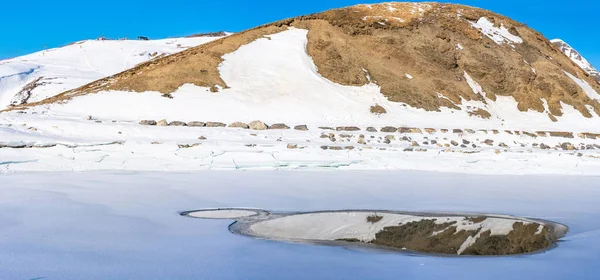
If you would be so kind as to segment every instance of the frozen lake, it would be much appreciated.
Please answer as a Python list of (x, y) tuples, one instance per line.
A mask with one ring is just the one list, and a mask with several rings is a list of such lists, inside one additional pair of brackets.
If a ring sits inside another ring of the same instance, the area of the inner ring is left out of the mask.
[[(208, 171), (192, 173), (136, 173), (114, 172), (58, 173), (24, 173), (0, 175), (0, 279), (309, 279), (597, 279), (600, 273), (600, 178), (567, 176), (496, 176), (404, 171), (353, 172), (349, 171), (306, 172), (282, 171), (249, 172), (237, 171)], [(221, 207), (245, 207), (284, 211), (307, 211), (353, 209), (385, 209), (402, 211), (494, 213), (545, 219), (568, 225), (571, 230), (557, 248), (541, 254), (513, 257), (487, 258), (452, 258), (412, 256), (387, 252), (350, 250), (345, 248), (282, 243), (234, 235), (227, 231), (229, 220), (203, 220), (180, 217), (178, 211)]]

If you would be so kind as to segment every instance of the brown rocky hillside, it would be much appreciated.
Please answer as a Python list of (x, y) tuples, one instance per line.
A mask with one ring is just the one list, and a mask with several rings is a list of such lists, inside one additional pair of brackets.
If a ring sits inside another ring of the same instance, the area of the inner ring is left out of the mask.
[[(465, 71), (482, 86), (488, 99), (495, 100), (497, 96), (513, 96), (521, 111), (533, 110), (549, 114), (550, 118), (563, 115), (560, 102), (574, 106), (585, 117), (592, 117), (591, 110), (600, 116), (600, 102), (589, 98), (581, 88), (564, 73), (567, 72), (589, 83), (599, 93), (600, 86), (541, 34), (520, 23), (489, 11), (460, 5), (432, 3), (385, 3), (376, 5), (359, 5), (281, 21), (252, 29), (166, 57), (147, 62), (127, 71), (62, 94), (41, 102), (48, 103), (67, 100), (75, 96), (110, 90), (171, 93), (187, 82), (204, 87), (227, 86), (220, 76), (217, 68), (224, 54), (233, 52), (241, 46), (269, 34), (278, 33), (291, 27), (309, 29), (307, 51), (324, 77), (334, 82), (345, 85), (363, 85), (372, 81), (380, 86), (383, 94), (391, 100), (432, 111), (445, 107), (458, 109), (461, 99), (486, 101), (482, 95), (474, 93), (465, 78)], [(507, 30), (511, 35), (520, 38), (523, 42), (497, 42), (472, 25), (485, 16), (494, 28)], [(483, 108), (477, 108), (475, 114), (485, 117), (490, 115)], [(549, 112), (545, 112), (543, 100), (547, 101)]]

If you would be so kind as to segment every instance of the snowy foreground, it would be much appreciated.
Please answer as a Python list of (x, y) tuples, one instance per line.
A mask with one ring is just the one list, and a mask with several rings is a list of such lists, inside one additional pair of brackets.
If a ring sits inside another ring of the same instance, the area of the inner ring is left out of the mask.
[[(32, 173), (4, 174), (0, 178), (0, 279), (311, 279), (508, 279), (597, 279), (600, 272), (600, 232), (599, 179), (595, 177), (465, 175), (422, 172), (306, 172), (288, 171), (266, 172), (243, 172), (213, 171), (192, 173), (119, 173), (99, 172), (73, 173)], [(493, 213), (545, 219), (569, 225), (570, 231), (557, 248), (544, 253), (517, 257), (483, 258), (450, 258), (415, 256), (394, 253), (275, 242), (238, 236), (226, 231), (230, 221), (192, 219), (180, 216), (179, 211), (233, 206), (267, 209), (275, 211), (302, 211), (356, 209)]]

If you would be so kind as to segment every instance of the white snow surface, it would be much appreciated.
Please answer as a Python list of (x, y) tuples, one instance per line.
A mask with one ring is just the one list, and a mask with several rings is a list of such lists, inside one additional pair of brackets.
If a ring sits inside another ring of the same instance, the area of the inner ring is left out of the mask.
[(504, 43), (512, 44), (514, 43), (519, 44), (523, 43), (523, 39), (518, 36), (511, 34), (507, 28), (503, 24), (499, 27), (495, 27), (493, 23), (486, 18), (482, 17), (476, 22), (471, 22), (471, 25), (475, 28), (479, 30), (486, 36), (493, 40), (493, 41), (499, 45), (506, 44)]
[(77, 42), (67, 46), (46, 50), (7, 60), (0, 61), (0, 110), (4, 109), (11, 103), (20, 101), (20, 97), (16, 96), (23, 88), (27, 84), (39, 79), (38, 86), (32, 92), (28, 102), (33, 102), (42, 100), (60, 93), (131, 68), (138, 64), (152, 59), (158, 56), (171, 54), (215, 40), (222, 37), (197, 37), (195, 38), (176, 38), (156, 40), (89, 40)]

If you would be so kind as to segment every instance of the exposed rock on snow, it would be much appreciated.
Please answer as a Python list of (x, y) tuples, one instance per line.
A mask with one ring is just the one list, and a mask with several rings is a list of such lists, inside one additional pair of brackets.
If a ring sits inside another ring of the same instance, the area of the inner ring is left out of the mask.
[(275, 123), (277, 124), (273, 124), (268, 127), (268, 129), (273, 130), (278, 130), (285, 129), (283, 130), (290, 129), (290, 127), (285, 124), (281, 123)]
[(264, 130), (268, 129), (268, 126), (263, 122), (256, 120), (258, 121), (253, 121), (248, 124), (250, 129), (255, 130)]
[(230, 124), (229, 123), (228, 127), (236, 128), (240, 128), (247, 129), (249, 128), (248, 124), (241, 122), (234, 122)]
[(580, 67), (587, 73), (594, 78), (600, 83), (600, 72), (589, 63), (587, 59), (586, 59), (576, 50), (564, 41), (560, 39), (555, 39), (550, 41), (555, 45), (568, 57), (576, 64)]

